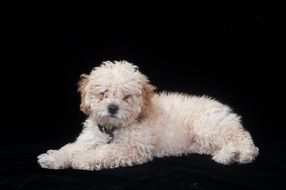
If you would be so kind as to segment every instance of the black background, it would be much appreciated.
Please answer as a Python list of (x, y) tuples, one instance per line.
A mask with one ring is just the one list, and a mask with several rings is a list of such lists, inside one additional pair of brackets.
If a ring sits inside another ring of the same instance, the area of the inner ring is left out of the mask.
[[(282, 65), (285, 53), (285, 43), (278, 9), (269, 8), (265, 10), (258, 6), (233, 4), (223, 6), (204, 2), (189, 5), (145, 6), (138, 4), (136, 8), (112, 9), (108, 7), (97, 7), (92, 11), (82, 10), (86, 13), (75, 16), (68, 14), (53, 17), (51, 12), (32, 14), (26, 12), (23, 17), (19, 16), (8, 25), (14, 28), (9, 29), (5, 37), (8, 42), (7, 48), (4, 52), (8, 58), (1, 69), (3, 79), (2, 92), (6, 97), (2, 99), (4, 111), (1, 134), (1, 189), (128, 189), (164, 188), (177, 189), (283, 189), (285, 178), (285, 139), (284, 134), (285, 98), (285, 70)], [(77, 84), (80, 74), (89, 73), (91, 69), (106, 60), (126, 60), (138, 65), (140, 69), (160, 91), (175, 91), (199, 95), (208, 95), (230, 106), (241, 116), (244, 127), (251, 132), (255, 143), (260, 149), (260, 155), (254, 164), (225, 166), (214, 163), (209, 156), (190, 155), (179, 158), (164, 158), (139, 166), (92, 172), (71, 170), (57, 171), (41, 169), (36, 162), (36, 156), (49, 149), (54, 149), (74, 140), (80, 132), (85, 116), (79, 109), (79, 95), (77, 91)]]

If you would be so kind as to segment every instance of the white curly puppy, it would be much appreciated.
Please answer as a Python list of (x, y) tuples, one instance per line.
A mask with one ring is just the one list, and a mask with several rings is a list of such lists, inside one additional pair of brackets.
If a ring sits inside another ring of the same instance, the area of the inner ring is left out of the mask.
[(50, 150), (46, 153), (38, 156), (38, 162), (43, 168), (60, 169), (71, 167), (75, 169), (96, 170), (141, 164), (151, 160), (155, 157), (172, 156), (193, 153), (212, 155), (213, 160), (222, 164), (229, 164), (234, 162), (243, 163), (251, 163), (258, 154), (258, 149), (254, 144), (250, 135), (241, 125), (239, 116), (232, 112), (229, 107), (209, 98), (175, 93), (168, 93), (154, 94), (154, 87), (150, 85), (147, 77), (139, 72), (137, 67), (125, 61), (106, 61), (100, 66), (93, 69), (89, 75), (83, 75), (79, 85), (82, 101), (80, 108), (88, 117), (84, 124), (84, 129), (75, 142), (66, 145), (58, 150)]

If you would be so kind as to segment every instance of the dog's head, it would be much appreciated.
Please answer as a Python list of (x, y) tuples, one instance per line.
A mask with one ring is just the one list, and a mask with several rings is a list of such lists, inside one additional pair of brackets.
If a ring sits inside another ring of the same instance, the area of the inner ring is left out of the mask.
[(150, 85), (147, 77), (138, 71), (138, 67), (125, 61), (114, 61), (116, 62), (105, 61), (100, 66), (94, 68), (89, 75), (82, 75), (79, 84), (79, 91), (81, 94), (81, 102), (80, 109), (86, 114), (96, 119), (99, 124), (112, 127), (125, 127), (147, 116), (149, 112), (151, 100), (153, 96), (154, 87)]

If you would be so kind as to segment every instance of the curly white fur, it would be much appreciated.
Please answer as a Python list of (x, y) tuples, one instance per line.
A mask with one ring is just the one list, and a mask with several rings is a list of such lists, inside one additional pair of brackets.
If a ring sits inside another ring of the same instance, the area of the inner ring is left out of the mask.
[[(88, 115), (83, 131), (74, 143), (68, 144), (58, 150), (50, 150), (38, 156), (38, 162), (43, 168), (60, 169), (71, 167), (75, 169), (94, 170), (141, 164), (151, 160), (155, 157), (172, 156), (194, 153), (212, 155), (213, 160), (221, 164), (240, 163), (251, 163), (258, 154), (258, 149), (254, 144), (250, 135), (241, 125), (239, 116), (232, 112), (229, 107), (207, 97), (200, 97), (176, 93), (167, 93), (153, 94), (154, 87), (150, 85), (147, 77), (139, 72), (137, 67), (125, 61), (118, 61), (112, 62), (108, 61), (93, 69), (89, 75), (83, 75), (79, 89), (82, 99), (81, 110)], [(98, 125), (115, 129), (113, 142), (109, 143), (109, 135), (100, 131)], [(108, 111), (109, 104), (118, 105), (118, 109), (114, 115)]]

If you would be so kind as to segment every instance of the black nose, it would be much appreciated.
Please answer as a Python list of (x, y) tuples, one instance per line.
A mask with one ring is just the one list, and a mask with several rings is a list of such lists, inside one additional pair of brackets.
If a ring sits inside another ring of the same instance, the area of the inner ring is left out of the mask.
[(112, 104), (108, 105), (108, 112), (111, 114), (113, 114), (117, 113), (117, 112), (119, 108), (119, 106), (115, 104)]

